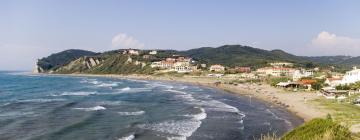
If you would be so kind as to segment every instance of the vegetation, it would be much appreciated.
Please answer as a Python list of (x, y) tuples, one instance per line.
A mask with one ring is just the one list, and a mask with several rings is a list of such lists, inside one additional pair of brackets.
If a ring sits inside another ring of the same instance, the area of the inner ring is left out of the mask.
[(341, 125), (333, 121), (330, 116), (330, 118), (324, 119), (314, 119), (297, 128), (296, 128), (281, 138), (281, 140), (351, 140), (353, 139), (351, 135), (351, 133), (348, 128)]
[(90, 51), (81, 50), (71, 49), (72, 50), (68, 50), (61, 52), (53, 54), (45, 58), (39, 59), (37, 63), (37, 65), (46, 71), (56, 69), (77, 59), (84, 56), (93, 56), (98, 54)]
[(272, 86), (276, 86), (276, 84), (278, 84), (280, 82), (286, 82), (291, 80), (291, 78), (287, 77), (270, 77), (265, 81), (268, 81), (266, 82)]

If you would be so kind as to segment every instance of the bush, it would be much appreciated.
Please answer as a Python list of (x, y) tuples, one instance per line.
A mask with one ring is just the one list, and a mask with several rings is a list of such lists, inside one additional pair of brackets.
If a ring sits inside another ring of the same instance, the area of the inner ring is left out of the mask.
[(282, 136), (282, 140), (352, 140), (351, 133), (348, 128), (345, 127), (333, 121), (332, 120), (330, 116), (328, 116), (327, 119), (314, 119), (288, 133), (283, 137)]
[(272, 86), (274, 86), (280, 82), (286, 82), (290, 80), (292, 80), (288, 77), (275, 77), (267, 79), (267, 83), (271, 85)]

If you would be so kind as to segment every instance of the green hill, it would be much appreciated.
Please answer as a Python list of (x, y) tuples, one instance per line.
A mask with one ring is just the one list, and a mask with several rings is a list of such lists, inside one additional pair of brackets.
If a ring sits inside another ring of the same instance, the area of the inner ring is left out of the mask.
[[(134, 61), (138, 61), (147, 64), (148, 67), (151, 62), (162, 60), (167, 57), (172, 57), (173, 55), (177, 55), (191, 57), (199, 63), (214, 64), (220, 64), (228, 67), (243, 66), (249, 66), (255, 68), (266, 66), (268, 63), (280, 61), (285, 62), (291, 62), (298, 66), (302, 67), (327, 66), (332, 65), (337, 66), (343, 70), (348, 69), (354, 65), (360, 65), (360, 57), (338, 56), (323, 56), (315, 57), (297, 56), (281, 50), (270, 50), (272, 51), (239, 45), (226, 45), (215, 48), (211, 47), (205, 47), (187, 50), (186, 51), (168, 50), (158, 50), (158, 54), (154, 55), (147, 59), (143, 59), (142, 56), (148, 53), (150, 50), (140, 50), (140, 56), (131, 56)], [(49, 56), (38, 61), (37, 65), (41, 70), (41, 72), (51, 72), (53, 71), (61, 73), (79, 73), (83, 72), (94, 73), (151, 73), (152, 70), (146, 67), (148, 70), (140, 69), (139, 71), (139, 66), (128, 65), (123, 62), (127, 58), (121, 53), (125, 50), (115, 50), (102, 53), (98, 53), (82, 50), (67, 50)], [(102, 63), (95, 66), (89, 59), (93, 59)]]
[(83, 56), (92, 56), (97, 55), (97, 53), (89, 51), (73, 49), (69, 49), (71, 50), (66, 50), (58, 53), (52, 54), (49, 56), (38, 60), (37, 65), (37, 66), (42, 68), (45, 71), (53, 70), (65, 65)]

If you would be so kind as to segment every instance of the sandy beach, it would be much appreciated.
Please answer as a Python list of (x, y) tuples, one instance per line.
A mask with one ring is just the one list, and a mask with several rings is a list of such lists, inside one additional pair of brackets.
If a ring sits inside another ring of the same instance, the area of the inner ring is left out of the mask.
[[(224, 78), (206, 77), (196, 77), (185, 76), (183, 77), (165, 76), (135, 75), (118, 75), (108, 74), (104, 75), (86, 74), (69, 74), (72, 76), (86, 76), (103, 77), (125, 79), (130, 79), (153, 80), (183, 82), (202, 86), (206, 86), (219, 89), (224, 90), (230, 93), (243, 96), (247, 96), (250, 98), (256, 98), (271, 104), (274, 106), (279, 107), (286, 108), (287, 110), (304, 119), (304, 121), (308, 121), (314, 118), (325, 117), (330, 111), (310, 103), (310, 101), (321, 97), (314, 92), (299, 92), (285, 91), (285, 90), (272, 87), (270, 85), (249, 83), (239, 84), (235, 85), (231, 84), (223, 84), (228, 79)], [(221, 82), (222, 84), (214, 84), (217, 82)]]

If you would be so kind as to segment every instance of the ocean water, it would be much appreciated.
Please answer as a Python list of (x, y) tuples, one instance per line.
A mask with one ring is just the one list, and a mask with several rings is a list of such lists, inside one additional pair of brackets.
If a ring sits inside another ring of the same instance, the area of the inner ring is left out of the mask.
[(235, 96), (212, 88), (195, 86), (187, 84), (156, 81), (117, 79), (90, 77), (79, 77), (34, 75), (24, 72), (0, 72), (0, 139), (15, 140), (186, 140), (206, 140), (210, 139), (219, 140), (231, 140), (259, 138), (261, 134), (274, 133), (281, 135), (302, 123), (301, 119), (280, 108), (272, 108), (269, 104), (244, 96)]

